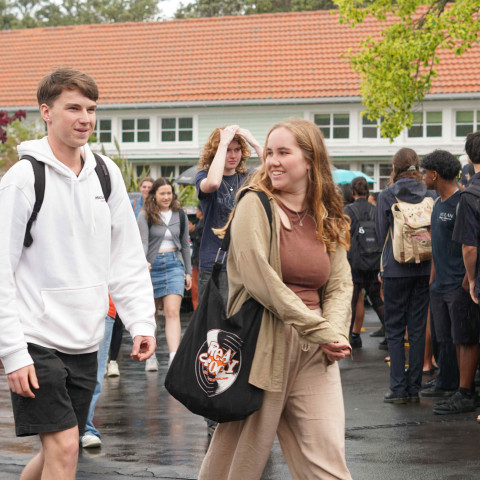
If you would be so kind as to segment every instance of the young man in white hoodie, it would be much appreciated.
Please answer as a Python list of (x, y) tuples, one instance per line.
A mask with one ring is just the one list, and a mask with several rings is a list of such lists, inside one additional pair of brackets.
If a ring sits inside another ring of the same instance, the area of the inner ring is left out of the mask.
[(156, 348), (153, 294), (150, 278), (137, 226), (120, 171), (109, 158), (103, 156), (111, 181), (111, 193), (106, 203), (100, 182), (95, 170), (96, 160), (87, 143), (95, 125), (98, 90), (92, 78), (76, 70), (65, 68), (48, 75), (40, 82), (37, 94), (41, 115), (47, 126), (48, 137), (22, 143), (18, 148), (19, 155), (30, 155), (45, 164), (45, 194), (43, 204), (31, 230), (33, 245), (24, 248), (25, 230), (35, 202), (33, 165), (27, 160), (20, 161), (5, 174), (0, 183), (0, 270), (3, 274), (0, 289), (0, 355), (11, 391), (17, 436), (40, 434), (41, 450), (25, 467), (21, 479), (74, 480), (77, 465), (79, 436), (83, 431), (96, 379), (96, 351), (102, 338), (110, 294), (127, 329), (134, 338), (131, 358), (142, 361), (151, 356)]

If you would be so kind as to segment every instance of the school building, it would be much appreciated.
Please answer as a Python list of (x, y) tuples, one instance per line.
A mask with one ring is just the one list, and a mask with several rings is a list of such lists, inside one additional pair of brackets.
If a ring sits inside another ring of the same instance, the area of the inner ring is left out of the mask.
[(21, 108), (27, 110), (27, 118), (39, 119), (35, 93), (38, 80), (57, 67), (70, 66), (89, 73), (98, 82), (100, 93), (94, 149), (104, 148), (107, 153), (116, 153), (115, 140), (122, 151), (136, 166), (139, 173), (144, 166), (150, 166), (153, 176), (177, 175), (196, 162), (209, 133), (217, 126), (237, 124), (249, 129), (262, 144), (271, 125), (288, 118), (299, 117), (315, 121), (322, 128), (333, 164), (338, 167), (363, 171), (374, 178), (377, 191), (384, 185), (391, 171), (390, 157), (402, 146), (412, 147), (421, 155), (437, 148), (447, 149), (458, 155), (463, 154), (465, 134), (480, 128), (480, 48), (478, 44), (460, 58), (449, 52), (441, 53), (433, 88), (423, 102), (415, 107), (413, 128), (404, 131), (393, 143), (380, 137), (377, 125), (363, 117), (358, 78), (342, 55), (369, 35), (377, 35), (381, 30), (380, 24), (372, 19), (354, 28), (338, 24), (338, 14), (330, 11), (307, 12), (114, 24), (74, 26), (4, 31), (0, 31), (2, 54), (0, 58), (0, 109), (11, 111)]

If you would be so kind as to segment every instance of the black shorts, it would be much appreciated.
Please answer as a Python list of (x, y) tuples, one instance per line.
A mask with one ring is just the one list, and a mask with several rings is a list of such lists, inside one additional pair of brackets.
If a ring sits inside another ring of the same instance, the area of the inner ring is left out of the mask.
[(15, 422), (16, 436), (24, 436), (61, 431), (78, 426), (80, 435), (83, 435), (91, 399), (96, 385), (97, 369), (97, 352), (75, 355), (66, 354), (34, 344), (28, 344), (28, 350), (33, 360), (39, 386), (39, 390), (32, 390), (36, 398), (26, 398), (12, 392), (11, 397)]
[(469, 294), (461, 286), (456, 289), (445, 293), (438, 293), (430, 289), (430, 308), (432, 321), (434, 322), (435, 334), (439, 342), (452, 341), (455, 345), (464, 344), (475, 344), (479, 342), (480, 324), (480, 307), (472, 301)]

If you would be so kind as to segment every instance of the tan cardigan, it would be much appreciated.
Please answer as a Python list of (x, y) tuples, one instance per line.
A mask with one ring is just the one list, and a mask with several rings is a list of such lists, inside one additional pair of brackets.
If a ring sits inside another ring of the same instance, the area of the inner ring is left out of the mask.
[(285, 347), (285, 337), (284, 324), (291, 324), (306, 343), (321, 344), (339, 341), (348, 343), (348, 338), (351, 315), (351, 301), (353, 288), (350, 267), (344, 249), (336, 245), (336, 253), (329, 254), (331, 269), (329, 279), (320, 292), (321, 300), (322, 318), (307, 308), (299, 297), (282, 282), (279, 246), (280, 242), (280, 217), (275, 207), (274, 200), (270, 200), (273, 215), (272, 230), (273, 235), (270, 249), (270, 225), (264, 208), (256, 193), (248, 192), (237, 205), (231, 227), (231, 241), (227, 264), (229, 287), (228, 316), (235, 314), (246, 300), (252, 297), (266, 307), (263, 316), (254, 359), (249, 379), (250, 383), (262, 389), (274, 392), (282, 391)]

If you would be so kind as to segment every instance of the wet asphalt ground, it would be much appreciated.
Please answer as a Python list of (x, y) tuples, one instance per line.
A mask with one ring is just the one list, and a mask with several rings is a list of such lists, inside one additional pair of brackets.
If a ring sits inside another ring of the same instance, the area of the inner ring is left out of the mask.
[[(369, 337), (370, 333), (379, 326), (374, 313), (367, 309), (363, 335), (363, 348), (354, 350), (354, 359), (341, 362), (346, 418), (346, 450), (347, 462), (354, 480), (471, 480), (480, 478), (480, 425), (476, 421), (477, 413), (443, 416), (432, 415), (433, 399), (421, 399), (420, 404), (394, 405), (383, 403), (383, 395), (388, 389), (388, 366), (383, 360), (387, 352), (378, 349), (379, 339)], [(94, 422), (101, 433), (103, 445), (100, 449), (80, 449), (77, 480), (102, 480), (146, 478), (175, 479), (196, 479), (207, 444), (206, 426), (203, 419), (190, 413), (167, 393), (163, 385), (167, 366), (167, 353), (163, 332), (158, 334), (160, 368), (158, 372), (144, 372), (144, 365), (129, 360), (130, 340), (125, 333), (119, 359), (121, 376), (117, 378), (105, 378), (103, 394), (98, 403)], [(15, 438), (8, 390), (4, 372), (0, 369), (0, 480), (18, 479), (22, 468), (38, 449), (39, 442), (37, 437)], [(279, 445), (276, 441), (263, 475), (262, 480), (291, 479)], [(182, 314), (182, 322), (187, 323), (191, 314)]]

